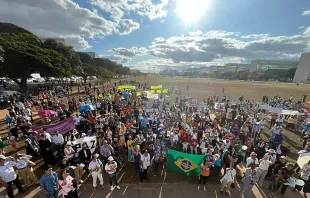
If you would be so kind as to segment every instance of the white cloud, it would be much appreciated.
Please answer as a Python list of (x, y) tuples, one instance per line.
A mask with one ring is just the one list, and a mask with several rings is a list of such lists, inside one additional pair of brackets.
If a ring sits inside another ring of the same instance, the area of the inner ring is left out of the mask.
[(305, 27), (306, 26), (302, 26), (298, 27), (298, 29), (304, 29)]
[(202, 31), (198, 30), (199, 31), (189, 32), (190, 37), (191, 36), (198, 36), (202, 34)]
[(304, 11), (302, 15), (305, 16), (310, 16), (310, 10), (306, 10), (308, 11)]
[(94, 11), (81, 7), (76, 3), (71, 0), (40, 0), (39, 4), (37, 0), (16, 0), (14, 1), (0, 1), (0, 15), (1, 21), (15, 24), (27, 29), (40, 37), (64, 37), (69, 39), (69, 42), (74, 44), (76, 48), (80, 49), (91, 47), (84, 38), (85, 37), (92, 38), (96, 36), (102, 36), (111, 35), (115, 30), (116, 24), (100, 16)]
[(101, 58), (105, 58), (109, 59), (113, 61), (117, 61), (116, 62), (124, 64), (130, 61), (132, 59), (126, 56), (121, 55), (117, 55), (111, 54), (113, 55), (100, 55)]
[(140, 55), (145, 55), (147, 53), (147, 49), (142, 47), (141, 48), (135, 47), (131, 47), (133, 48), (113, 48), (113, 49), (108, 51), (108, 52), (128, 57), (132, 57)]
[(151, 0), (90, 0), (91, 4), (101, 9), (107, 13), (111, 14), (111, 17), (116, 21), (120, 21), (125, 14), (129, 15), (132, 13), (147, 17), (150, 21), (151, 20), (167, 17), (166, 16), (168, 12), (167, 7), (169, 0), (162, 0), (158, 3), (151, 2), (153, 1)]
[(153, 65), (181, 67), (189, 67), (200, 63), (204, 65), (211, 63), (218, 62), (223, 63), (228, 62), (248, 62), (253, 59), (284, 59), (295, 60), (299, 58), (301, 53), (305, 52), (310, 46), (310, 27), (302, 35), (286, 36), (281, 36), (273, 37), (267, 34), (256, 34), (239, 36), (240, 33), (220, 31), (210, 31), (205, 33), (201, 32), (195, 33), (191, 33), (187, 36), (182, 35), (165, 39), (166, 38), (159, 37), (155, 38), (147, 48), (120, 48), (112, 49), (111, 52), (121, 55), (132, 57), (141, 54), (145, 54), (153, 56), (154, 60), (140, 63), (140, 65)]
[(271, 35), (267, 34), (250, 34), (252, 35), (241, 36), (241, 38), (248, 39), (258, 39), (267, 38)]
[(116, 31), (118, 31), (120, 35), (125, 35), (129, 34), (135, 30), (139, 29), (140, 25), (139, 23), (135, 22), (131, 19), (122, 19), (120, 22), (119, 27), (118, 25), (118, 30)]
[(84, 50), (88, 49), (92, 47), (83, 37), (79, 36), (65, 36), (65, 41), (67, 45), (71, 45), (72, 46), (76, 49), (79, 49)]

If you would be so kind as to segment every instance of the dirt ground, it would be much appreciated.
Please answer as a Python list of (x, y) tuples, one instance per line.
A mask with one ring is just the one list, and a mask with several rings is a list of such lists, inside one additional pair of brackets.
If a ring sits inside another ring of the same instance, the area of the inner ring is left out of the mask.
[[(276, 95), (287, 98), (291, 95), (293, 96), (294, 100), (301, 100), (304, 95), (310, 95), (310, 85), (305, 84), (297, 86), (296, 84), (292, 83), (261, 82), (235, 81), (213, 79), (203, 78), (195, 78), (173, 77), (151, 76), (147, 76), (147, 80), (144, 80), (144, 77), (139, 77), (135, 79), (141, 83), (147, 83), (150, 85), (162, 85), (165, 87), (173, 87), (174, 89), (181, 88), (181, 93), (192, 97), (196, 97), (200, 102), (206, 97), (207, 98), (210, 94), (214, 95), (215, 94), (220, 97), (224, 94), (222, 91), (224, 87), (224, 92), (233, 100), (237, 100), (243, 93), (245, 99), (252, 100), (261, 100), (263, 95), (268, 95), (266, 96), (272, 97)], [(188, 85), (190, 91), (186, 91)]]

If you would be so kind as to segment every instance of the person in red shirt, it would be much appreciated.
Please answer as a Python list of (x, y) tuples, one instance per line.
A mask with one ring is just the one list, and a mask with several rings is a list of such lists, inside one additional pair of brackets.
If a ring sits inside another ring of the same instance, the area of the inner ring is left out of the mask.
[(95, 127), (96, 121), (94, 116), (90, 113), (88, 117), (88, 119), (91, 125), (93, 135), (94, 133), (95, 135), (96, 130), (95, 132)]
[(191, 153), (192, 155), (194, 150), (196, 155), (197, 153), (198, 155), (197, 150), (198, 141), (197, 138), (197, 133), (195, 130), (192, 135), (190, 141), (190, 145)]

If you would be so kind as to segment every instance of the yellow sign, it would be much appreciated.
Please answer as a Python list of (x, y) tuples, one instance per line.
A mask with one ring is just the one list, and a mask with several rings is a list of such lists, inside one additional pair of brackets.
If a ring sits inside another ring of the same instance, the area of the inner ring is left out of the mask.
[(163, 91), (159, 89), (157, 90), (156, 90), (158, 94), (161, 94), (162, 92)]
[(156, 86), (151, 86), (151, 89), (162, 89), (162, 85), (158, 85)]
[(138, 93), (135, 95), (140, 96), (143, 94), (141, 92), (136, 92)]
[(179, 159), (178, 161), (174, 162), (179, 168), (185, 172), (189, 172), (198, 168), (198, 166), (193, 162), (187, 158), (183, 158), (185, 159)]
[(151, 90), (147, 91), (147, 93), (151, 94), (155, 94), (155, 90)]
[(168, 89), (164, 89), (163, 88), (162, 93), (168, 93)]

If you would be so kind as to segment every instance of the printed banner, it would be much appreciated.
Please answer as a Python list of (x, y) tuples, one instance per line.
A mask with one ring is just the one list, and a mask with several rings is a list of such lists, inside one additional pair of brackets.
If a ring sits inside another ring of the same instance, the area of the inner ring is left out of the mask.
[(168, 168), (178, 173), (183, 174), (189, 176), (199, 176), (201, 171), (201, 165), (203, 162), (205, 158), (205, 156), (203, 155), (198, 155), (188, 154), (169, 149), (168, 152)]
[(163, 93), (162, 92), (162, 90), (159, 89), (155, 91), (158, 93), (159, 94)]
[(93, 137), (87, 137), (81, 138), (71, 142), (74, 146), (72, 147), (74, 148), (78, 151), (80, 151), (82, 149), (82, 145), (83, 143), (87, 143), (87, 147), (91, 150), (92, 153), (95, 151), (97, 143), (97, 140), (95, 136), (91, 136)]
[(153, 85), (155, 86), (151, 86), (152, 91), (154, 88), (155, 90), (158, 89), (162, 89), (162, 85)]
[(137, 96), (141, 96), (143, 94), (141, 92), (137, 92), (136, 94)]
[(223, 103), (215, 103), (215, 109), (218, 110), (225, 110), (225, 104)]
[(32, 131), (35, 131), (40, 132), (41, 130), (41, 129), (45, 128), (48, 133), (52, 134), (56, 132), (57, 131), (59, 131), (59, 133), (64, 134), (75, 129), (75, 125), (73, 117), (71, 117), (57, 124), (53, 125), (44, 125), (36, 126), (32, 127)]
[(117, 89), (120, 90), (124, 90), (128, 89), (131, 90), (135, 90), (136, 88), (136, 86), (126, 85), (121, 85), (123, 86), (118, 86)]
[(155, 90), (150, 90), (146, 92), (149, 94), (155, 94)]
[(168, 89), (164, 89), (163, 88), (162, 93), (168, 93)]
[(148, 92), (147, 97), (147, 98), (152, 99), (159, 99), (159, 95), (157, 94), (149, 94)]

